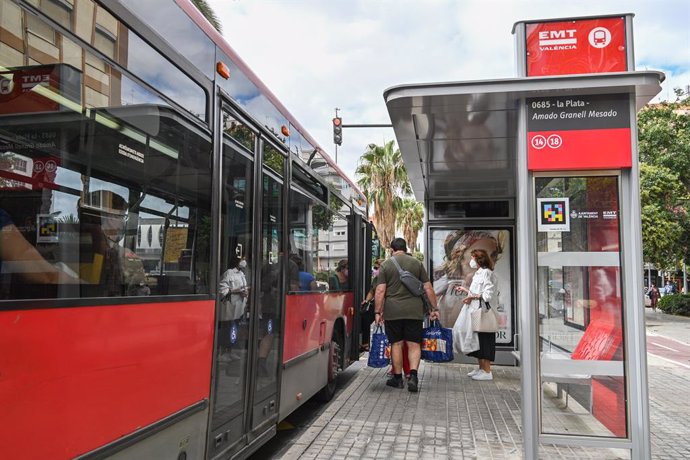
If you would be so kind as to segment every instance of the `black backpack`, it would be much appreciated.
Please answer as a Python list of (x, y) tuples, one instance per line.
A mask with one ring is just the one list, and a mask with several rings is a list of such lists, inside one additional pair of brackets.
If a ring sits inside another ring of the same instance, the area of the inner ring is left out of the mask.
[(398, 271), (401, 281), (413, 296), (420, 297), (424, 294), (424, 284), (415, 276), (411, 272), (402, 269), (395, 257), (391, 257), (391, 259)]

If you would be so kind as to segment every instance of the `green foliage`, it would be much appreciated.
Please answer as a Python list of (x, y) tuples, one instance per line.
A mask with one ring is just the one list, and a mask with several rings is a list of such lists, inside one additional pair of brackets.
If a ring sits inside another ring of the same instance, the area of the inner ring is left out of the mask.
[(681, 90), (676, 90), (678, 102), (650, 105), (638, 113), (638, 144), (641, 163), (640, 168), (640, 180), (642, 215), (643, 252), (645, 260), (662, 269), (676, 269), (683, 260), (690, 261), (690, 98)]
[(382, 146), (370, 143), (367, 149), (361, 157), (355, 173), (358, 178), (358, 183), (373, 209), (374, 216), (373, 221), (376, 226), (383, 245), (387, 246), (394, 237), (397, 211), (402, 205), (402, 196), (411, 195), (412, 191), (406, 169), (399, 149), (395, 148), (393, 140)]
[(211, 24), (218, 32), (222, 32), (222, 29), (220, 21), (212, 8), (208, 4), (205, 0), (192, 0), (192, 2), (201, 13)]
[(413, 198), (402, 198), (396, 217), (397, 225), (401, 230), (410, 250), (414, 250), (419, 232), (423, 228), (424, 220), (424, 205)]
[(329, 277), (331, 272), (327, 271), (319, 271), (314, 274), (315, 279), (318, 281), (328, 282)]
[(676, 173), (663, 166), (654, 166), (641, 163), (640, 170), (641, 211), (644, 260), (662, 268), (676, 267), (679, 257), (686, 253), (686, 244), (690, 227), (690, 221), (686, 202), (684, 207), (679, 198), (688, 198), (688, 191), (680, 181)]
[(314, 228), (320, 230), (328, 230), (331, 228), (336, 217), (336, 213), (341, 210), (342, 204), (341, 200), (334, 195), (330, 195), (329, 200), (329, 206), (328, 208), (322, 205), (317, 205), (312, 208), (312, 223)]
[(657, 307), (667, 314), (670, 314), (690, 317), (690, 295), (684, 294), (675, 294), (673, 295), (666, 295), (659, 300)]
[(640, 111), (638, 115), (638, 145), (641, 161), (648, 164), (663, 166), (677, 173), (680, 181), (690, 190), (690, 104), (676, 103), (661, 103), (655, 105), (651, 105)]

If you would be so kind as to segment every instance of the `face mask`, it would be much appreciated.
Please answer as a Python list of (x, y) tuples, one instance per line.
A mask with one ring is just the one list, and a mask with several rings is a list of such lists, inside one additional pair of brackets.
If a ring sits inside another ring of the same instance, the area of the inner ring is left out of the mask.
[(247, 265), (247, 262), (245, 260), (241, 260), (238, 265), (239, 268), (243, 270), (246, 269)]
[(469, 266), (474, 269), (477, 269), (478, 267), (478, 265), (475, 259), (471, 259)]
[(342, 271), (345, 276), (347, 277), (349, 273), (348, 269), (343, 269)]
[(378, 276), (379, 273), (379, 269), (374, 269), (372, 270), (372, 274), (374, 277)]
[(101, 220), (101, 227), (103, 231), (107, 238), (113, 242), (118, 242), (123, 239), (125, 231), (125, 220), (116, 218), (105, 218)]

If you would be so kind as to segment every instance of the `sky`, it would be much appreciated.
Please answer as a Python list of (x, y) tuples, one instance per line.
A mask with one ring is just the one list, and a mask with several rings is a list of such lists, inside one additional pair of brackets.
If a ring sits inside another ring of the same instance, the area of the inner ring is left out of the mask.
[[(636, 70), (659, 70), (666, 74), (662, 92), (655, 100), (675, 100), (673, 88), (690, 86), (690, 0), (547, 0), (396, 0), (207, 0), (221, 21), (224, 36), (231, 46), (332, 158), (336, 158), (331, 122), (337, 107), (344, 124), (390, 124), (383, 96), (384, 90), (400, 84), (510, 78), (516, 76), (513, 23), (524, 20), (633, 13), (634, 52)], [(369, 143), (383, 144), (395, 138), (392, 128), (344, 128), (343, 143), (337, 153), (337, 164), (353, 179), (358, 160)]]

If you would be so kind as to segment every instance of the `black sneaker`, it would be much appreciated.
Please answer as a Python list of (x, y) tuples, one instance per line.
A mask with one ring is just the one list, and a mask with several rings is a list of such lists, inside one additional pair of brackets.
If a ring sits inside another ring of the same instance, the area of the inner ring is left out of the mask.
[(386, 385), (389, 386), (396, 388), (402, 389), (404, 387), (404, 383), (402, 379), (396, 379), (395, 377), (391, 377), (386, 381)]
[(413, 392), (418, 392), (418, 377), (415, 375), (411, 375), (408, 381), (408, 391)]

